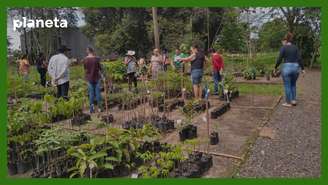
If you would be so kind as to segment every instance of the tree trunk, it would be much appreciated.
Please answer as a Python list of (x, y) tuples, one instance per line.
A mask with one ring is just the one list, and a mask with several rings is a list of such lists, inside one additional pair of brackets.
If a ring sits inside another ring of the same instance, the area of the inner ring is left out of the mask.
[[(28, 54), (28, 49), (27, 46), (28, 48), (27, 43), (27, 34), (25, 26), (23, 29), (24, 39), (25, 50), (25, 54)], [(25, 16), (24, 9), (21, 9), (21, 14), (23, 18)]]
[(158, 20), (157, 13), (157, 9), (156, 7), (152, 7), (153, 24), (154, 28), (154, 36), (155, 48), (160, 48), (159, 35), (159, 29)]

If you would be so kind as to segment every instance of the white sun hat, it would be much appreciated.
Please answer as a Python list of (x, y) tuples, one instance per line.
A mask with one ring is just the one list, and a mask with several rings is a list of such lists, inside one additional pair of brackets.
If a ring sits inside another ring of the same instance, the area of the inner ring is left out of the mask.
[(128, 50), (126, 54), (126, 55), (130, 56), (134, 56), (135, 55), (135, 51), (131, 50)]

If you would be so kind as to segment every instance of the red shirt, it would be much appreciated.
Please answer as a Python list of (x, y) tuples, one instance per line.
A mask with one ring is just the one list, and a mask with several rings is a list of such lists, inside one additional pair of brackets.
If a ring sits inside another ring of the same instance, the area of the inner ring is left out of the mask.
[(212, 55), (212, 65), (213, 71), (219, 71), (224, 68), (224, 62), (222, 57), (219, 53), (215, 53), (213, 54)]

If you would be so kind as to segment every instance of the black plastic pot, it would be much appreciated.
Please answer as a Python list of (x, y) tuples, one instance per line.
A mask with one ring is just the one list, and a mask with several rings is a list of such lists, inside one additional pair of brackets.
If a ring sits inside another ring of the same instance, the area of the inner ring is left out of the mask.
[(196, 151), (188, 155), (188, 159), (179, 163), (178, 164), (176, 168), (172, 170), (169, 174), (170, 177), (182, 177), (193, 178), (200, 177), (213, 166), (213, 159), (211, 155)]
[(109, 124), (113, 122), (114, 122), (114, 116), (111, 114), (107, 115), (103, 115), (101, 118), (101, 120), (107, 124)]
[(67, 119), (67, 117), (63, 115), (57, 115), (56, 117), (52, 117), (52, 122), (57, 122), (62, 121)]
[(185, 166), (182, 168), (183, 170), (181, 174), (182, 177), (194, 178), (198, 178), (201, 177), (201, 171), (200, 166), (194, 163), (188, 162), (182, 164)]
[(34, 93), (30, 94), (26, 96), (27, 98), (36, 99), (43, 99), (44, 94), (38, 93)]
[(211, 111), (211, 118), (214, 119), (215, 119), (222, 115), (230, 109), (230, 105), (229, 103), (225, 103), (220, 106)]
[(188, 125), (186, 126), (180, 131), (179, 132), (180, 141), (184, 141), (188, 139), (192, 139), (197, 137), (197, 126), (192, 125)]
[(215, 145), (219, 143), (219, 136), (218, 132), (212, 132), (210, 136), (210, 143), (211, 145)]
[(203, 154), (200, 160), (200, 164), (201, 174), (202, 174), (208, 170), (213, 166), (213, 157), (211, 155), (207, 154)]
[(157, 116), (151, 116), (151, 124), (161, 132), (167, 132), (176, 128), (174, 126), (174, 121), (166, 118), (164, 115), (163, 117)]
[(128, 129), (127, 130), (132, 128), (135, 129), (139, 129), (143, 128), (144, 122), (143, 120), (131, 119), (133, 120), (126, 121), (126, 122), (122, 124), (122, 128), (124, 129)]
[(166, 102), (165, 103), (165, 107), (164, 104), (160, 105), (159, 107), (159, 111), (161, 112), (165, 111), (169, 111), (169, 112), (174, 110), (175, 109), (179, 107), (183, 107), (184, 105), (184, 101), (181, 99), (172, 99), (174, 100), (170, 100)]
[(91, 116), (88, 114), (80, 113), (82, 114), (79, 114), (73, 117), (71, 121), (72, 125), (77, 126), (83, 125), (83, 124), (87, 123), (87, 121), (91, 120)]

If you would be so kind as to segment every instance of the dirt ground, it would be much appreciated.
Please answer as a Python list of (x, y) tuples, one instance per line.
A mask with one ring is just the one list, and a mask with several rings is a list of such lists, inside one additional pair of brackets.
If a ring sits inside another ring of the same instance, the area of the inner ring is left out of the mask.
[(320, 177), (321, 171), (321, 123), (321, 72), (316, 70), (306, 72), (305, 76), (300, 76), (297, 84), (298, 96), (298, 104), (296, 107), (288, 108), (281, 106), (283, 100), (274, 111), (269, 122), (266, 126), (274, 131), (275, 135), (274, 139), (259, 137), (254, 144), (249, 153), (249, 157), (245, 163), (241, 167), (239, 171), (235, 176), (240, 177)]

